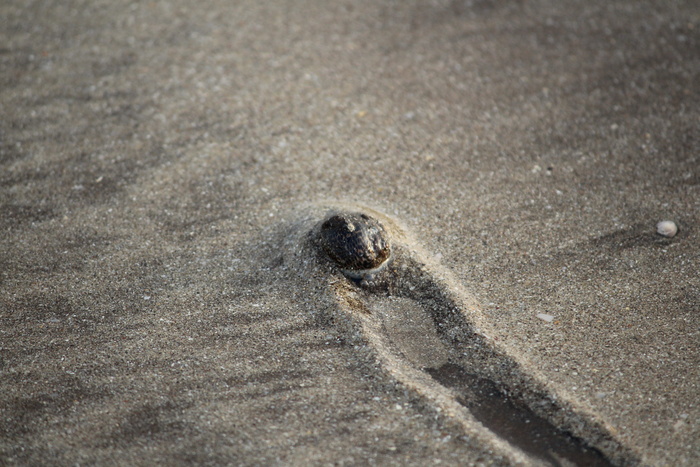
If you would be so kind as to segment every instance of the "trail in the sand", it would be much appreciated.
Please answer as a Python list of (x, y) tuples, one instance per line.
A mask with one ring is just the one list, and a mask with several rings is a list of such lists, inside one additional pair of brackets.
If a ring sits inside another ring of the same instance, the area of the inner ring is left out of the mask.
[[(393, 252), (391, 264), (369, 280), (341, 277), (329, 283), (340, 309), (354, 320), (386, 371), (408, 388), (416, 392), (461, 424), (467, 434), (493, 446), (513, 462), (597, 466), (637, 463), (635, 457), (600, 424), (588, 415), (573, 411), (568, 403), (547, 392), (544, 385), (526, 373), (516, 360), (493, 345), (476, 326), (478, 307), (474, 300), (450, 278), (449, 272), (430, 262), (426, 253), (391, 219), (375, 211), (364, 209), (384, 223), (392, 236)], [(305, 224), (312, 232), (305, 237), (309, 252), (314, 252), (314, 226), (310, 221)]]

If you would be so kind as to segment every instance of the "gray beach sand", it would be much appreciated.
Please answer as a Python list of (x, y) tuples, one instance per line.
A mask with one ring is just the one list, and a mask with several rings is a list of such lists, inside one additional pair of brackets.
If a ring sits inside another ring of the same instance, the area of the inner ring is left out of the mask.
[[(404, 226), (431, 261), (479, 304), (475, 318), (493, 343), (560, 400), (604, 426), (632, 455), (622, 461), (652, 465), (700, 464), (700, 5), (697, 1), (558, 1), (548, 0), (280, 1), (10, 1), (0, 4), (0, 462), (5, 465), (200, 465), (458, 465), (520, 462), (479, 423), (462, 424), (386, 365), (328, 286), (350, 281), (296, 253), (303, 216), (346, 202), (376, 210)], [(656, 223), (675, 220), (680, 232), (671, 239), (656, 234)], [(401, 322), (394, 319), (391, 333), (402, 335)]]

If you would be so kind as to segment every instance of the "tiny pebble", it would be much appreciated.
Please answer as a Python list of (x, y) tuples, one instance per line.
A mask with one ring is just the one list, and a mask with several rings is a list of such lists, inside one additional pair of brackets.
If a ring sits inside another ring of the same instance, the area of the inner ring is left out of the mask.
[(547, 322), (551, 322), (554, 320), (554, 316), (547, 314), (546, 314), (541, 313), (536, 315), (538, 318), (543, 320)]
[(657, 233), (665, 237), (671, 238), (675, 236), (678, 231), (677, 225), (672, 221), (665, 220), (667, 221), (662, 221), (657, 224)]

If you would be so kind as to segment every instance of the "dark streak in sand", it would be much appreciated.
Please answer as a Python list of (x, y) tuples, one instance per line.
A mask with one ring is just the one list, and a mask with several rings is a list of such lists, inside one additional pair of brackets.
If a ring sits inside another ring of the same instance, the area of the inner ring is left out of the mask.
[[(548, 421), (535, 414), (524, 405), (511, 398), (492, 381), (467, 372), (457, 365), (447, 363), (439, 368), (429, 368), (425, 369), (435, 380), (459, 393), (458, 402), (468, 408), (473, 415), (487, 428), (513, 445), (541, 460), (555, 465), (604, 466), (613, 465), (601, 452), (588, 446), (580, 439), (558, 429)], [(564, 458), (568, 463), (561, 463)]]

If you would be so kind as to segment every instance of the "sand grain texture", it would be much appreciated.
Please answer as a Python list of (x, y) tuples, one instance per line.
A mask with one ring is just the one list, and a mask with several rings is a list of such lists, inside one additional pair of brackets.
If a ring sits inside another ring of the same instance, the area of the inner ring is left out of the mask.
[[(513, 463), (393, 377), (351, 319), (346, 320), (330, 284), (334, 271), (313, 266), (314, 258), (293, 255), (295, 226), (304, 225), (303, 207), (337, 201), (375, 207), (408, 227), (427, 254), (475, 298), (489, 336), (523, 368), (582, 413), (593, 414), (648, 465), (696, 465), (700, 460), (700, 274), (700, 5), (694, 1), (414, 1), (176, 2), (3, 2), (0, 6), (0, 303), (0, 463), (14, 465), (123, 464), (416, 464)], [(656, 223), (668, 219), (679, 225), (676, 237), (657, 236)], [(555, 317), (550, 324), (536, 317), (541, 312)]]

